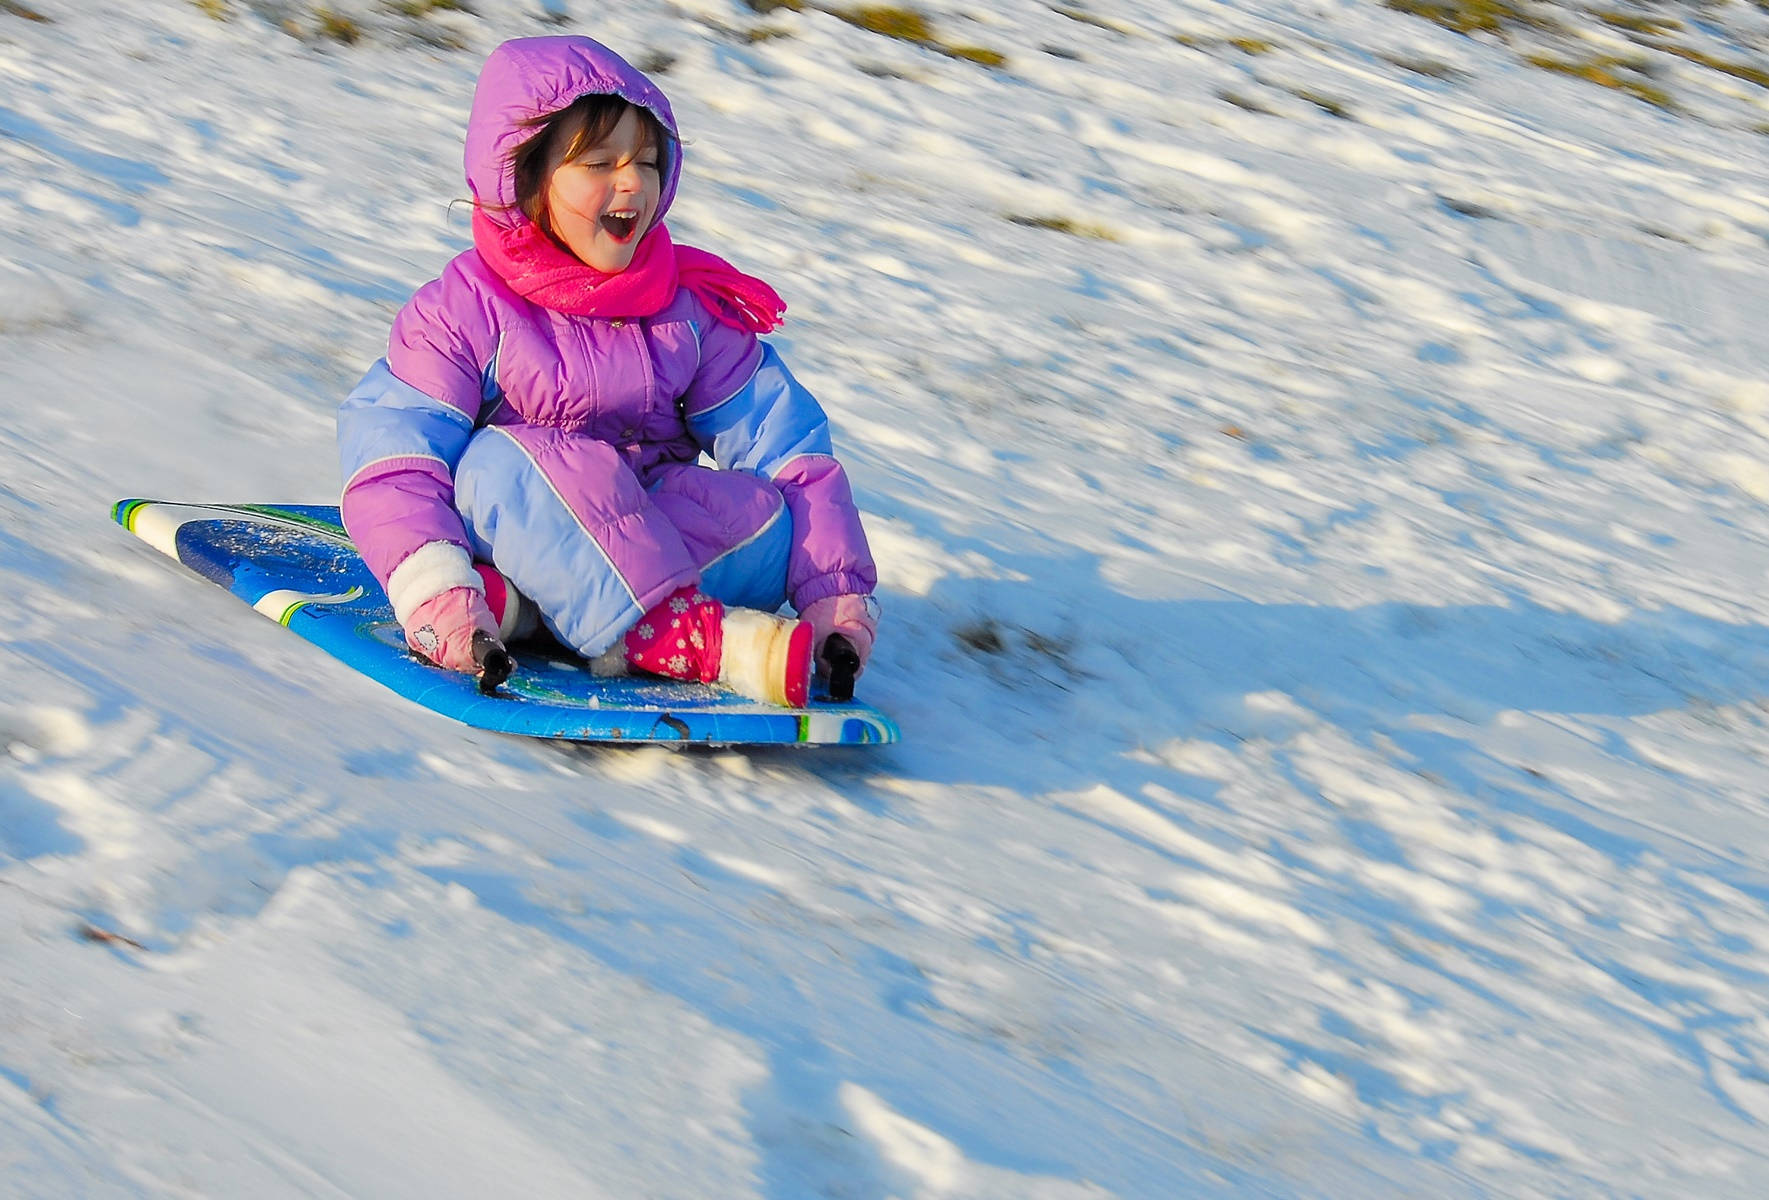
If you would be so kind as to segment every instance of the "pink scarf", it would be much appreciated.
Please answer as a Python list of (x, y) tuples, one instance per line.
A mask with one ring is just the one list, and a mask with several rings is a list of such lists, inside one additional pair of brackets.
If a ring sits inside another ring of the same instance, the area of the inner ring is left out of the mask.
[(520, 218), (512, 229), (500, 226), (477, 208), (471, 216), (475, 248), (514, 291), (535, 303), (567, 314), (614, 319), (652, 316), (661, 311), (674, 299), (678, 287), (688, 287), (724, 325), (766, 334), (781, 325), (786, 305), (776, 292), (763, 280), (743, 273), (722, 258), (695, 248), (675, 245), (661, 223), (642, 237), (631, 264), (622, 272), (608, 275), (587, 265), (559, 246), (532, 221)]

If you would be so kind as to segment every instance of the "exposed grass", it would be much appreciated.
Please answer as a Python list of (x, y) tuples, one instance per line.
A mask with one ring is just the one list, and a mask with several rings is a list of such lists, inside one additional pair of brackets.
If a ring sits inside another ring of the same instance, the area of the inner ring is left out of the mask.
[(468, 0), (385, 0), (385, 6), (391, 11), (409, 18), (423, 18), (438, 12), (458, 12), (470, 15), (476, 15)]
[(52, 23), (51, 18), (21, 2), (21, 0), (0, 0), (0, 12), (38, 23)]
[[(1068, 5), (1054, 4), (1050, 6), (1052, 11), (1071, 20), (1115, 33), (1126, 34), (1128, 31), (1118, 23), (1096, 15), (1082, 8)], [(1769, 4), (1769, 0), (1763, 1)]]
[(1559, 59), (1543, 54), (1525, 55), (1525, 61), (1538, 68), (1587, 80), (1608, 88), (1622, 91), (1662, 108), (1674, 108), (1674, 102), (1668, 92), (1637, 77), (1644, 64), (1639, 61), (1601, 55), (1577, 61)]
[(1170, 34), (1173, 41), (1192, 49), (1207, 51), (1223, 47), (1229, 47), (1251, 56), (1268, 54), (1279, 48), (1279, 44), (1265, 39), (1248, 36), (1222, 37), (1179, 32)]
[(953, 630), (955, 639), (963, 646), (972, 652), (989, 655), (1000, 655), (1006, 652), (1007, 646), (999, 625), (986, 618)]
[[(1286, 88), (1290, 94), (1311, 104), (1325, 113), (1342, 120), (1356, 120), (1355, 116), (1346, 104), (1330, 96), (1307, 89)], [(1222, 90), (1217, 93), (1218, 98), (1245, 111), (1261, 115), (1283, 117), (1285, 113), (1257, 98), (1244, 93), (1230, 90)]]
[(1478, 33), (1502, 35), (1512, 28), (1558, 29), (1560, 22), (1509, 0), (1383, 0), (1387, 8), (1425, 18), (1463, 35)]
[(1354, 120), (1350, 110), (1344, 103), (1324, 94), (1305, 89), (1293, 89), (1292, 94), (1334, 117), (1343, 120)]
[[(1005, 54), (985, 47), (947, 42), (938, 35), (926, 15), (916, 9), (892, 4), (866, 4), (847, 6), (819, 3), (815, 0), (742, 0), (746, 7), (755, 14), (765, 16), (783, 10), (792, 12), (821, 11), (866, 31), (911, 43), (947, 56), (991, 68), (1003, 67), (1007, 61)], [(763, 27), (747, 31), (743, 36), (752, 43), (790, 36), (787, 30)]]
[(1006, 65), (1007, 59), (1003, 53), (979, 46), (942, 44), (937, 49), (951, 57), (991, 68), (999, 68)]
[(1500, 219), (1500, 214), (1487, 207), (1472, 201), (1468, 201), (1449, 196), (1439, 195), (1438, 200), (1447, 209), (1462, 216), (1474, 219)]
[(1064, 663), (1074, 648), (1074, 639), (1064, 636), (1054, 636), (1027, 629), (1023, 639), (1027, 649), (1033, 653)]
[(329, 8), (319, 8), (314, 15), (316, 24), (315, 31), (318, 37), (347, 45), (354, 45), (362, 39), (363, 32), (359, 24), (352, 18)]
[(1594, 15), (1601, 21), (1615, 28), (1648, 35), (1659, 35), (1684, 29), (1683, 23), (1674, 19), (1613, 11), (1598, 11)]
[(1006, 219), (1014, 224), (1096, 240), (1114, 242), (1119, 240), (1116, 234), (1102, 226), (1079, 222), (1067, 217), (1018, 214), (1006, 214)]
[(1764, 88), (1769, 88), (1769, 71), (1746, 63), (1733, 62), (1720, 59), (1701, 51), (1670, 43), (1656, 42), (1649, 43), (1652, 48)]
[(934, 31), (924, 15), (916, 10), (886, 5), (865, 5), (857, 8), (831, 10), (833, 14), (855, 26), (881, 35), (925, 45), (934, 41)]
[[(877, 34), (912, 43), (948, 56), (992, 68), (1004, 66), (1007, 60), (1004, 54), (982, 47), (947, 43), (938, 36), (926, 16), (915, 9), (885, 4), (870, 4), (852, 8), (830, 7), (823, 10), (855, 26)], [(746, 0), (753, 6), (758, 0)]]
[(312, 0), (189, 0), (203, 12), (224, 21), (241, 7), (276, 25), (287, 35), (310, 45), (353, 46), (370, 41), (397, 46), (412, 45), (457, 52), (469, 46), (456, 17), (479, 17), (473, 0), (339, 0), (317, 3)]
[(659, 75), (667, 73), (679, 60), (675, 54), (662, 50), (651, 50), (636, 58), (632, 64), (647, 75)]
[[(975, 658), (1001, 681), (1011, 685), (1066, 688), (1064, 680), (1088, 679), (1088, 675), (1071, 661), (1077, 644), (1073, 637), (1063, 633), (1052, 634), (1000, 622), (990, 617), (979, 617), (952, 629), (952, 636), (961, 651)], [(1052, 667), (1060, 674), (1054, 678), (1047, 669)]]
[[(1664, 87), (1651, 81), (1652, 61), (1647, 54), (1625, 57), (1612, 54), (1583, 54), (1565, 48), (1585, 35), (1529, 0), (1382, 0), (1387, 8), (1425, 18), (1464, 35), (1487, 34), (1506, 42), (1518, 31), (1549, 35), (1548, 41), (1560, 43), (1562, 53), (1539, 51), (1521, 54), (1523, 61), (1536, 68), (1585, 80), (1627, 94), (1666, 110), (1677, 108), (1675, 97)], [(1671, 40), (1686, 27), (1681, 20), (1651, 13), (1574, 5), (1572, 10), (1609, 28), (1623, 31), (1645, 52), (1665, 54), (1769, 90), (1769, 69), (1751, 62), (1725, 58)], [(1769, 0), (1751, 0), (1756, 6), (1769, 12)]]
[(1462, 72), (1450, 65), (1438, 60), (1395, 55), (1382, 56), (1390, 63), (1403, 69), (1432, 78), (1441, 79), (1451, 79), (1460, 77)]
[(1281, 115), (1274, 109), (1257, 99), (1238, 92), (1226, 90), (1217, 93), (1218, 97), (1228, 103), (1245, 111), (1261, 115), (1274, 116)]
[(872, 60), (859, 60), (853, 64), (856, 70), (872, 78), (901, 80), (916, 83), (926, 83), (926, 77), (922, 74), (898, 65)]
[(192, 0), (193, 5), (206, 16), (218, 21), (230, 21), (234, 15), (230, 0)]

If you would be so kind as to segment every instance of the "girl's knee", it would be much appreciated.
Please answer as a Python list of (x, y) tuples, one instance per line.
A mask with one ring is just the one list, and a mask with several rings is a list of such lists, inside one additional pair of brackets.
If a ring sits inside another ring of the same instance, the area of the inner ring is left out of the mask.
[(784, 497), (769, 480), (746, 472), (718, 470), (686, 465), (671, 469), (652, 484), (652, 499), (677, 526), (699, 565), (704, 566), (749, 541), (781, 518), (785, 511)]
[(792, 538), (792, 523), (783, 499), (775, 493), (777, 502), (770, 517), (746, 537), (733, 543), (702, 566), (702, 588), (727, 604), (771, 612), (779, 608), (786, 600), (786, 584)]

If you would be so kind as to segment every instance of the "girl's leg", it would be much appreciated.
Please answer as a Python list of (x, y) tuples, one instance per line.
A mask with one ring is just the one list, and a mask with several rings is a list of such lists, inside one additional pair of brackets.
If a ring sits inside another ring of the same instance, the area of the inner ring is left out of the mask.
[(655, 505), (668, 516), (684, 542), (688, 555), (700, 570), (700, 589), (727, 605), (773, 612), (784, 603), (792, 527), (782, 494), (769, 481), (753, 474), (683, 464), (664, 468), (650, 482), (650, 496)]
[(611, 446), (579, 434), (545, 428), (490, 426), (476, 433), (456, 468), (456, 501), (476, 556), (491, 563), (537, 606), (545, 623), (560, 639), (588, 658), (603, 653), (645, 612), (697, 577), (697, 565), (669, 515), (650, 498), (618, 453)]
[(768, 481), (752, 474), (682, 464), (664, 468), (651, 477), (651, 500), (672, 519), (701, 575), (699, 587), (683, 589), (639, 622), (626, 636), (627, 658), (635, 667), (674, 678), (716, 679), (745, 695), (779, 704), (802, 707), (807, 701), (812, 667), (812, 629), (796, 619), (770, 615), (783, 604), (792, 525), (781, 493)]

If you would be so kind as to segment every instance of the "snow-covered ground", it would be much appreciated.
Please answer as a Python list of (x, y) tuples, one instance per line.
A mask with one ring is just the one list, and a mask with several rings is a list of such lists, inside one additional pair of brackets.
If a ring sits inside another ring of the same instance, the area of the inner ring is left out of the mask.
[[(0, 5), (0, 1194), (7, 1196), (645, 1197), (1761, 1196), (1769, 1159), (1769, 91), (1674, 58), (1675, 110), (1524, 65), (1517, 53), (1360, 0), (1122, 1), (1064, 12), (1030, 0), (947, 0), (926, 10), (938, 37), (1006, 55), (993, 69), (809, 10), (756, 14), (736, 0), (474, 0), (474, 10), (397, 18), (366, 1), (355, 45), (297, 37), (312, 9), (270, 0), (38, 0)], [(663, 71), (692, 144), (674, 230), (772, 278), (793, 307), (782, 345), (834, 416), (881, 563), (888, 622), (862, 693), (900, 718), (906, 742), (880, 751), (678, 753), (546, 745), (460, 729), (369, 684), (108, 523), (115, 497), (329, 502), (337, 489), (332, 410), (381, 347), (394, 308), (467, 240), (458, 140), (478, 61), (500, 38), (563, 28), (592, 34)], [(1759, 48), (1769, 17), (1738, 1), (1706, 15), (1730, 22)]]

